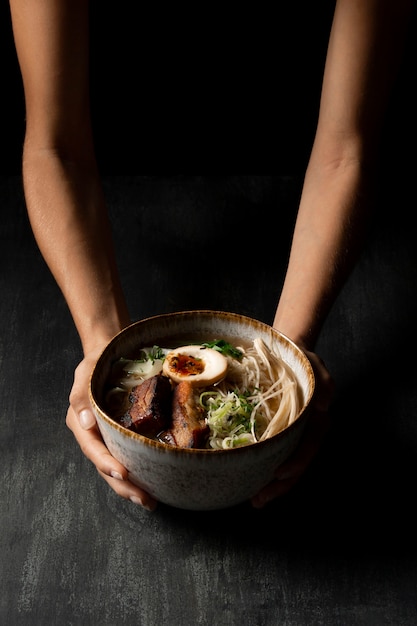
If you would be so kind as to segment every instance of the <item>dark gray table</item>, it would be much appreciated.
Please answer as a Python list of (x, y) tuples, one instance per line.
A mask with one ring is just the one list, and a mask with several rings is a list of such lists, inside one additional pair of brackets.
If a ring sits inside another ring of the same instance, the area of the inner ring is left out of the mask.
[[(337, 301), (320, 338), (319, 350), (338, 382), (333, 408), (334, 426), (318, 459), (292, 494), (259, 512), (246, 505), (211, 513), (179, 511), (162, 505), (152, 514), (114, 495), (82, 454), (64, 423), (73, 370), (82, 352), (65, 303), (35, 245), (26, 217), (20, 176), (0, 177), (0, 299), (1, 469), (0, 492), (0, 624), (7, 626), (99, 626), (140, 625), (310, 626), (314, 625), (413, 626), (417, 623), (416, 513), (415, 508), (417, 435), (416, 406), (416, 255), (415, 232), (410, 204), (412, 182), (381, 178), (377, 218), (361, 259)], [(271, 321), (280, 288), (301, 181), (296, 177), (257, 177), (136, 176), (104, 178), (124, 285), (134, 319), (167, 311), (201, 307), (228, 309)], [(171, 261), (184, 244), (198, 251), (202, 267), (185, 273)], [(269, 219), (272, 209), (281, 215), (281, 228), (274, 232)]]

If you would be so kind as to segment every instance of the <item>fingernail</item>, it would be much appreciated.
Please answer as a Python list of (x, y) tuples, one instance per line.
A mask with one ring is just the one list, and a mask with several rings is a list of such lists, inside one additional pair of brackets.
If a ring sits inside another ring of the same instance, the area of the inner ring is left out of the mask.
[(123, 481), (123, 477), (122, 476), (119, 472), (112, 470), (111, 472), (111, 476), (116, 479)]
[(96, 421), (92, 412), (87, 409), (83, 409), (79, 414), (79, 418), (80, 424), (85, 430), (89, 429), (95, 425)]
[(143, 503), (137, 496), (131, 496), (130, 499), (134, 504), (139, 505), (148, 510), (148, 511), (152, 511), (155, 509), (156, 505), (156, 503), (152, 505), (147, 503)]

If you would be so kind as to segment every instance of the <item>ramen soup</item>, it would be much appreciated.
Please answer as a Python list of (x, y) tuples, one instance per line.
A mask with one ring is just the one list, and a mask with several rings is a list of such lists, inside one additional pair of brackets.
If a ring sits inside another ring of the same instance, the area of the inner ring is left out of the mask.
[(105, 395), (105, 409), (112, 418), (124, 427), (167, 444), (188, 447), (215, 449), (226, 449), (254, 444), (280, 432), (295, 420), (302, 406), (301, 390), (294, 373), (275, 347), (272, 351), (261, 338), (256, 338), (251, 344), (240, 346), (223, 339), (198, 343), (178, 344), (175, 348), (159, 346), (143, 347), (134, 358), (122, 358), (114, 363)]

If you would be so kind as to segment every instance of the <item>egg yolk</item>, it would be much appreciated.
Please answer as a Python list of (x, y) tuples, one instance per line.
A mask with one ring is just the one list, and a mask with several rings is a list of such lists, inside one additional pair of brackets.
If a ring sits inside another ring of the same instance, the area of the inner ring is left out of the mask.
[(206, 386), (214, 384), (224, 378), (227, 372), (228, 362), (226, 358), (220, 353), (210, 348), (206, 348), (198, 345), (191, 345), (178, 348), (168, 353), (165, 358), (163, 365), (163, 373), (175, 382), (180, 382), (187, 379), (193, 386)]
[(176, 373), (181, 376), (192, 376), (203, 373), (205, 368), (204, 363), (202, 359), (198, 359), (190, 355), (185, 354), (177, 353), (169, 359), (168, 367), (170, 371)]

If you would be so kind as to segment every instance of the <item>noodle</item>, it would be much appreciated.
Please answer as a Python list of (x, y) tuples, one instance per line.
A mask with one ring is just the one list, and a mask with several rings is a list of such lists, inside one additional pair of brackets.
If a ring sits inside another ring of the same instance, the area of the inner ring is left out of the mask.
[[(227, 353), (227, 373), (225, 378), (216, 384), (199, 389), (199, 402), (210, 430), (207, 447), (214, 449), (225, 449), (249, 445), (276, 435), (295, 420), (301, 408), (300, 389), (294, 372), (281, 356), (278, 347), (270, 350), (261, 338), (256, 338), (248, 348), (235, 348), (240, 351), (241, 359)], [(118, 405), (123, 407), (123, 395), (128, 393), (132, 386), (161, 371), (163, 361), (169, 350), (155, 346), (151, 350), (152, 359), (143, 361), (120, 360), (107, 397), (108, 406), (116, 410)], [(144, 348), (145, 358), (150, 349)]]
[[(247, 433), (239, 436), (239, 432), (232, 432), (228, 437), (220, 438), (216, 432), (209, 438), (211, 447), (220, 448), (236, 447), (232, 444), (237, 440), (237, 445), (246, 445), (272, 437), (294, 421), (300, 409), (300, 405), (297, 380), (293, 371), (279, 354), (269, 349), (261, 338), (256, 338), (252, 346), (246, 349), (239, 348), (243, 354), (242, 361), (230, 368), (231, 372), (216, 388), (216, 393), (226, 399), (228, 393), (234, 390), (243, 395), (249, 391), (246, 399), (252, 406), (250, 418), (250, 441), (247, 441)], [(206, 420), (211, 425), (210, 407)], [(246, 443), (238, 441), (245, 438)]]

